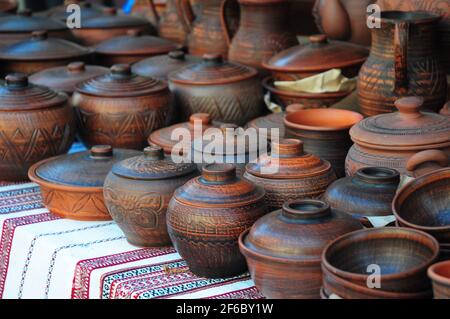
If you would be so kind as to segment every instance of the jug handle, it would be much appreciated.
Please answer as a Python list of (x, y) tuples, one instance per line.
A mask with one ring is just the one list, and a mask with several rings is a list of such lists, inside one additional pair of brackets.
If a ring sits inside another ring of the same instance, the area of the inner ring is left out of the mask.
[(394, 44), (395, 64), (395, 94), (399, 95), (403, 95), (407, 93), (408, 86), (407, 69), (408, 40), (409, 36), (410, 22), (400, 22), (395, 24)]
[(179, 17), (181, 17), (183, 26), (186, 32), (190, 34), (195, 18), (193, 11), (194, 12), (191, 5), (189, 0), (176, 0), (175, 3), (176, 3), (176, 7), (178, 14)]
[(156, 9), (156, 6), (153, 0), (147, 0), (147, 4), (148, 4), (152, 12), (155, 17), (156, 21), (158, 22), (160, 21), (160, 17)]
[(231, 44), (232, 37), (230, 28), (226, 18), (226, 8), (229, 1), (230, 0), (223, 0), (221, 4), (220, 13), (220, 17), (222, 29), (224, 33), (225, 38), (228, 48)]
[[(411, 156), (408, 160), (406, 164), (406, 170), (410, 172), (414, 172), (418, 166), (430, 162), (436, 163), (439, 167), (443, 168), (448, 166), (449, 162), (448, 155), (444, 152), (440, 150), (426, 150), (417, 153)], [(436, 166), (425, 170), (426, 173), (433, 170), (438, 168)]]

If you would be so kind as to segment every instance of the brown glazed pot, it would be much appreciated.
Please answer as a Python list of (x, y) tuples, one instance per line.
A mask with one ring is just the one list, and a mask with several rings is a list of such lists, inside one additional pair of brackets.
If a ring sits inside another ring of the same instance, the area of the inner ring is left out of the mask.
[[(191, 24), (195, 17), (193, 12), (191, 6), (187, 5), (179, 0), (167, 0), (165, 9), (159, 20), (158, 27), (158, 33), (161, 37), (175, 42), (183, 45), (186, 44), (188, 34), (190, 33)], [(151, 2), (156, 2), (152, 0)]]
[[(322, 254), (323, 286), (327, 295), (335, 294), (344, 299), (363, 298), (404, 298), (408, 296), (413, 298), (428, 297), (431, 286), (426, 274), (427, 268), (436, 261), (439, 253), (439, 244), (433, 237), (420, 231), (404, 228), (385, 227), (361, 230), (346, 234), (336, 239), (327, 245)], [(379, 288), (368, 288), (368, 282), (372, 283), (371, 277), (375, 269), (374, 264), (379, 267)]]
[(345, 159), (352, 144), (349, 133), (350, 128), (364, 118), (360, 114), (352, 111), (336, 109), (311, 109), (307, 110), (301, 110), (286, 115), (284, 122), (286, 127), (286, 136), (301, 139), (304, 143), (304, 149), (306, 153), (314, 154), (320, 158), (330, 162), (337, 176), (341, 177), (345, 176)]
[(138, 75), (152, 78), (163, 81), (168, 81), (168, 75), (172, 72), (178, 70), (191, 64), (197, 63), (201, 62), (201, 59), (195, 56), (189, 55), (180, 50), (179, 50), (169, 52), (167, 55), (160, 55), (148, 58), (138, 62), (132, 65), (132, 72)]
[(161, 147), (147, 147), (142, 155), (124, 160), (114, 165), (107, 177), (104, 184), (104, 195), (106, 207), (113, 218), (125, 234), (130, 244), (141, 246), (166, 246), (171, 244), (166, 225), (166, 211), (170, 200), (175, 190), (194, 177), (199, 175), (196, 164), (176, 164), (169, 157), (165, 157)]
[(79, 43), (88, 46), (96, 45), (101, 42), (121, 35), (126, 35), (129, 30), (138, 30), (144, 34), (155, 35), (157, 34), (157, 30), (152, 26), (148, 20), (142, 18), (117, 14), (116, 8), (106, 8), (103, 15), (87, 19), (81, 21), (81, 28), (71, 30)]
[(309, 36), (310, 43), (305, 45), (298, 45), (278, 53), (265, 63), (263, 63), (263, 67), (271, 72), (274, 79), (278, 81), (293, 81), (305, 78), (322, 73), (334, 68), (341, 69), (344, 76), (351, 78), (357, 76), (360, 69), (369, 54), (369, 50), (365, 47), (350, 43), (338, 41), (332, 41), (328, 40), (325, 34)]
[(358, 95), (361, 111), (366, 117), (395, 111), (394, 102), (400, 97), (417, 95), (424, 97), (424, 108), (437, 112), (446, 101), (447, 93), (447, 83), (445, 71), (437, 54), (439, 50), (435, 43), (435, 31), (439, 19), (439, 15), (423, 12), (406, 12), (386, 11), (381, 13), (381, 18), (375, 20), (381, 24), (381, 28), (373, 28), (372, 45), (371, 52), (367, 60), (362, 67), (358, 79)]
[(433, 285), (434, 299), (450, 299), (450, 260), (432, 265), (428, 270), (428, 275), (432, 281)]
[(139, 151), (120, 149), (113, 149), (110, 145), (94, 146), (90, 151), (58, 156), (46, 159), (33, 165), (28, 172), (29, 178), (40, 186), (43, 202), (50, 212), (60, 217), (78, 220), (110, 220), (111, 218), (105, 206), (103, 194), (103, 187), (105, 178), (113, 165), (117, 162), (129, 157), (140, 155)]
[(259, 79), (257, 71), (253, 68), (229, 62), (225, 62), (220, 55), (205, 55), (201, 63), (193, 64), (173, 72), (169, 76), (170, 87), (175, 96), (176, 104), (186, 120), (192, 113), (206, 113), (210, 114), (212, 119), (226, 123), (233, 123), (237, 125), (244, 125), (250, 120), (260, 115), (264, 109), (263, 92)]
[(30, 39), (7, 46), (0, 49), (0, 60), (1, 64), (0, 71), (4, 73), (21, 72), (19, 73), (32, 74), (50, 68), (60, 66), (64, 66), (71, 62), (79, 61), (90, 62), (93, 51), (89, 49), (69, 41), (61, 39), (48, 37), (47, 31), (34, 31)]
[(40, 160), (67, 152), (74, 139), (76, 126), (74, 116), (66, 95), (61, 93), (57, 93), (46, 88), (29, 84), (26, 76), (21, 74), (14, 74), (6, 77), (5, 83), (0, 86), (0, 181), (19, 181), (26, 180), (29, 167)]
[(331, 210), (329, 205), (323, 201), (313, 200), (294, 200), (285, 203), (282, 209), (263, 216), (248, 230), (240, 235), (239, 242), (240, 250), (245, 257), (252, 277), (258, 290), (267, 298), (320, 299), (320, 288), (322, 284), (321, 259), (321, 254), (325, 246), (334, 239), (349, 232), (362, 229), (362, 225), (348, 215)]
[(365, 216), (375, 217), (392, 215), (392, 202), (400, 182), (400, 175), (396, 170), (388, 168), (376, 167), (367, 167), (359, 169), (353, 177), (346, 177), (336, 181), (328, 187), (322, 199), (330, 204), (332, 208), (338, 211), (347, 213), (358, 219), (365, 225), (369, 224)]
[(38, 85), (46, 86), (56, 91), (61, 91), (71, 96), (75, 90), (77, 85), (91, 78), (105, 74), (109, 72), (108, 69), (100, 66), (92, 65), (87, 65), (83, 62), (73, 62), (65, 66), (55, 67), (43, 70), (33, 74), (29, 77), (29, 82)]
[(240, 25), (230, 45), (228, 58), (233, 61), (254, 67), (264, 74), (267, 73), (262, 66), (262, 63), (266, 62), (277, 53), (298, 44), (296, 34), (291, 30), (288, 17), (292, 0), (238, 0), (240, 7)]
[(244, 273), (247, 268), (245, 260), (239, 251), (238, 242), (239, 235), (248, 228), (259, 218), (268, 212), (264, 202), (264, 189), (236, 176), (235, 167), (231, 164), (210, 164), (203, 169), (202, 176), (191, 180), (176, 190), (167, 210), (167, 224), (170, 237), (179, 254), (185, 259), (191, 271), (200, 277), (215, 278), (226, 278)]
[(95, 46), (95, 56), (97, 64), (107, 66), (111, 66), (115, 64), (131, 64), (152, 56), (161, 55), (180, 48), (180, 45), (177, 44), (168, 40), (148, 35), (143, 35), (141, 31), (135, 29), (128, 31), (127, 35), (118, 36), (104, 41)]
[[(396, 101), (395, 105), (400, 112), (379, 115), (365, 119), (353, 127), (350, 131), (351, 138), (355, 143), (350, 149), (346, 159), (346, 175), (352, 175), (360, 168), (370, 166), (387, 167), (395, 169), (402, 174), (408, 173), (407, 162), (412, 156), (422, 151), (433, 150), (440, 150), (450, 156), (450, 122), (447, 117), (437, 114), (420, 111), (424, 99), (417, 97), (406, 97)], [(410, 164), (412, 169), (420, 165), (420, 160)], [(427, 157), (421, 157), (422, 163), (427, 161)], [(434, 157), (430, 161), (437, 161)]]
[(336, 176), (329, 162), (322, 160), (316, 156), (303, 152), (303, 144), (300, 140), (290, 139), (284, 139), (277, 142), (272, 142), (270, 155), (264, 155), (260, 156), (257, 162), (247, 164), (244, 177), (254, 183), (263, 187), (266, 193), (265, 198), (269, 210), (280, 209), (287, 200), (299, 199), (320, 198), (326, 190), (328, 186), (336, 180)]
[(110, 73), (89, 80), (78, 85), (74, 94), (73, 101), (77, 111), (80, 137), (85, 144), (89, 146), (105, 144), (120, 148), (143, 149), (147, 144), (147, 138), (155, 130), (164, 127), (171, 108), (171, 96), (167, 84), (150, 78), (145, 78), (132, 74), (130, 66), (125, 64), (120, 64), (112, 67)]

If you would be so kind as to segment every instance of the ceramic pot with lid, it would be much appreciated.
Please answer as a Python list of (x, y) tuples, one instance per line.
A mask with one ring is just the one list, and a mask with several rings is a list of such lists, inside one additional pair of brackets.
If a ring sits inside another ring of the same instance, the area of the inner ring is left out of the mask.
[(29, 78), (30, 83), (31, 83), (48, 87), (56, 91), (61, 91), (71, 96), (75, 90), (76, 85), (94, 77), (105, 74), (110, 71), (104, 67), (93, 65), (86, 65), (84, 62), (78, 61), (70, 63), (66, 66), (55, 67), (43, 70), (33, 74)]
[(268, 212), (264, 202), (264, 189), (236, 176), (235, 167), (231, 164), (210, 164), (203, 169), (202, 176), (194, 178), (176, 190), (167, 210), (167, 224), (170, 237), (180, 255), (185, 259), (191, 271), (198, 276), (210, 278), (226, 278), (241, 274), (246, 271), (247, 267), (244, 258), (239, 251), (238, 242), (239, 235), (248, 228), (259, 218)]
[[(423, 98), (419, 97), (406, 97), (396, 101), (395, 105), (400, 112), (378, 115), (365, 119), (350, 129), (351, 137), (355, 144), (351, 148), (346, 159), (346, 171), (348, 175), (352, 175), (360, 168), (370, 166), (379, 166), (393, 168), (403, 174), (407, 173), (406, 165), (408, 160), (418, 152), (429, 150), (439, 150), (450, 156), (450, 123), (448, 117), (433, 113), (422, 112)], [(418, 166), (418, 162), (413, 166)]]
[(108, 145), (93, 146), (90, 151), (58, 156), (44, 160), (33, 165), (28, 172), (29, 178), (40, 186), (43, 202), (50, 212), (60, 217), (79, 220), (110, 220), (111, 218), (104, 204), (103, 187), (106, 176), (116, 162), (120, 161), (127, 158), (139, 155), (139, 151), (120, 149), (114, 149)]
[(322, 284), (321, 259), (322, 251), (329, 242), (342, 235), (364, 228), (359, 222), (346, 214), (332, 210), (327, 203), (317, 200), (305, 199), (286, 202), (281, 209), (261, 217), (251, 228), (240, 235), (239, 242), (240, 249), (245, 257), (252, 277), (258, 290), (266, 297), (271, 298), (316, 299), (320, 298), (320, 288)]
[(277, 81), (294, 81), (322, 73), (334, 68), (342, 70), (342, 74), (348, 78), (352, 78), (358, 75), (359, 70), (369, 54), (369, 50), (365, 47), (347, 42), (335, 41), (329, 41), (325, 34), (309, 36), (310, 43), (305, 45), (298, 45), (283, 51), (272, 57), (267, 63), (263, 63), (263, 67), (272, 72), (273, 78)]
[(57, 93), (47, 88), (30, 84), (25, 74), (11, 74), (6, 77), (5, 84), (0, 85), (0, 152), (1, 156), (0, 165), (0, 181), (19, 181), (26, 180), (29, 167), (40, 160), (67, 152), (74, 139), (76, 126), (73, 112), (68, 102), (67, 96), (62, 93)]
[(261, 155), (257, 162), (247, 164), (244, 177), (254, 183), (263, 187), (266, 193), (265, 198), (269, 210), (280, 209), (285, 202), (295, 199), (305, 199), (320, 198), (326, 190), (328, 186), (336, 180), (336, 176), (329, 162), (322, 160), (316, 156), (304, 152), (303, 147), (303, 142), (295, 139), (283, 139), (278, 142), (272, 142), (270, 155)]
[(104, 41), (95, 46), (95, 57), (98, 64), (109, 66), (116, 64), (132, 64), (146, 58), (167, 53), (173, 50), (179, 49), (181, 46), (168, 40), (149, 35), (145, 35), (139, 30), (133, 29), (128, 31), (126, 35), (121, 35)]
[(84, 144), (91, 146), (101, 144), (105, 144), (120, 148), (143, 149), (147, 144), (147, 138), (155, 130), (164, 127), (171, 109), (171, 95), (167, 84), (150, 78), (141, 77), (132, 73), (130, 65), (120, 64), (112, 66), (108, 74), (99, 76), (77, 85), (73, 98), (73, 102), (77, 112), (80, 136)]
[(201, 63), (193, 64), (173, 72), (169, 76), (169, 81), (171, 89), (175, 96), (176, 104), (187, 119), (192, 113), (207, 113), (211, 115), (212, 119), (226, 123), (233, 123), (237, 125), (244, 125), (250, 120), (261, 114), (264, 108), (263, 91), (259, 81), (258, 74), (255, 69), (238, 64), (224, 61), (221, 55), (205, 55)]
[(1, 61), (0, 72), (5, 73), (18, 72), (28, 74), (35, 73), (48, 68), (67, 65), (68, 63), (77, 61), (90, 62), (93, 51), (77, 44), (66, 40), (49, 37), (47, 31), (33, 31), (30, 39), (7, 46), (0, 49), (0, 63)]
[(146, 147), (143, 155), (124, 160), (114, 165), (106, 178), (104, 186), (104, 195), (106, 207), (113, 218), (125, 234), (129, 243), (140, 246), (166, 246), (171, 244), (166, 225), (166, 211), (170, 200), (175, 190), (199, 174), (196, 165), (191, 163), (174, 163), (170, 158), (165, 156), (162, 147)]

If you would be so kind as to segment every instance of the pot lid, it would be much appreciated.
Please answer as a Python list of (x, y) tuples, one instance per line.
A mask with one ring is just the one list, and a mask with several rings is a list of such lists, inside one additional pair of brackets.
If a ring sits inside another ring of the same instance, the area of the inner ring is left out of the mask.
[(236, 175), (236, 167), (231, 164), (210, 164), (203, 167), (202, 175), (191, 180), (175, 191), (174, 196), (175, 199), (190, 206), (205, 207), (238, 207), (260, 201), (263, 199), (265, 193), (262, 188)]
[(114, 149), (108, 145), (93, 146), (90, 151), (71, 154), (67, 154), (55, 157), (48, 160), (44, 160), (41, 165), (38, 164), (35, 173), (39, 178), (47, 182), (60, 185), (79, 187), (102, 187), (105, 179), (114, 164), (129, 157), (140, 155), (138, 154), (142, 153), (134, 150)]
[(19, 32), (28, 33), (37, 30), (45, 30), (52, 31), (67, 30), (66, 24), (48, 17), (37, 16), (33, 16), (30, 10), (26, 10), (18, 11), (17, 15), (11, 15), (0, 18), (0, 32), (8, 33), (12, 33)]
[(130, 65), (124, 64), (118, 64), (112, 66), (109, 73), (102, 75), (96, 77), (79, 84), (76, 87), (77, 92), (96, 96), (111, 97), (128, 97), (150, 95), (159, 92), (168, 88), (167, 84), (153, 79), (139, 76), (132, 73)]
[(29, 77), (29, 82), (38, 85), (43, 85), (57, 91), (62, 91), (71, 94), (75, 91), (76, 85), (89, 79), (109, 72), (108, 68), (102, 67), (101, 66), (87, 65), (83, 62), (72, 62), (66, 66), (49, 68), (34, 74)]
[(91, 54), (92, 50), (69, 41), (63, 39), (48, 37), (47, 31), (33, 31), (30, 39), (23, 41), (4, 47), (0, 51), (0, 59), (17, 60), (27, 60), (31, 61), (38, 60), (49, 60), (58, 59), (79, 58)]
[(151, 24), (145, 19), (134, 16), (118, 14), (115, 8), (108, 7), (103, 10), (103, 15), (87, 19), (81, 21), (81, 25), (82, 29), (95, 29), (99, 28), (103, 29), (110, 28), (120, 28), (133, 27), (149, 25)]
[(15, 73), (6, 76), (5, 81), (0, 87), (0, 111), (19, 111), (41, 109), (57, 106), (61, 105), (67, 101), (67, 96), (61, 93), (57, 93), (49, 88), (32, 84), (28, 82), (28, 78), (25, 74)]
[(266, 215), (257, 220), (248, 233), (242, 239), (245, 248), (255, 253), (270, 257), (296, 260), (297, 261), (308, 261), (320, 263), (320, 258), (323, 250), (327, 244), (336, 238), (351, 231), (362, 229), (362, 226), (358, 220), (354, 219), (349, 215), (333, 211), (327, 203), (322, 201), (306, 199), (307, 200), (296, 200), (290, 201), (284, 204), (282, 209)]
[(305, 45), (298, 45), (283, 51), (277, 54), (262, 66), (270, 70), (293, 72), (306, 72), (328, 70), (335, 68), (341, 68), (361, 64), (365, 61), (369, 54), (369, 49), (363, 46), (347, 42), (337, 41), (331, 41), (327, 39), (326, 35), (315, 35), (310, 37), (310, 43)]
[(197, 165), (193, 163), (176, 163), (171, 160), (170, 157), (164, 155), (164, 152), (162, 148), (157, 146), (152, 146), (144, 149), (144, 154), (139, 156), (126, 159), (114, 165), (112, 171), (115, 175), (130, 179), (143, 180), (155, 180), (168, 179), (187, 175), (197, 171)]
[(110, 55), (155, 55), (168, 53), (170, 51), (180, 48), (180, 45), (171, 41), (154, 36), (147, 35), (143, 35), (141, 31), (133, 29), (132, 30), (128, 30), (127, 35), (118, 36), (102, 42), (95, 47), (95, 52)]
[(65, 1), (65, 4), (55, 7), (46, 12), (47, 16), (48, 16), (56, 20), (63, 21), (65, 22), (72, 13), (67, 11), (68, 5), (73, 4), (77, 4), (80, 8), (80, 16), (81, 20), (97, 17), (103, 15), (103, 11), (101, 6), (96, 5), (92, 5), (91, 3), (84, 1), (77, 1), (71, 0), (73, 1)]
[(247, 126), (258, 130), (263, 129), (267, 129), (267, 134), (270, 138), (272, 136), (271, 129), (278, 129), (279, 134), (277, 135), (280, 137), (284, 137), (285, 135), (284, 118), (285, 114), (283, 111), (278, 113), (273, 113), (268, 115), (262, 116), (248, 122)]
[(249, 163), (246, 167), (246, 172), (256, 176), (273, 179), (295, 179), (321, 175), (330, 173), (331, 167), (330, 163), (314, 155), (304, 153), (303, 148), (303, 142), (297, 139), (282, 139), (278, 142), (272, 142), (271, 147), (271, 155), (266, 154), (261, 156), (256, 163)]
[(169, 80), (175, 83), (197, 85), (209, 85), (231, 83), (243, 81), (258, 75), (257, 71), (253, 68), (239, 64), (223, 60), (222, 56), (218, 54), (205, 54), (203, 57), (203, 61), (199, 63), (189, 65), (181, 69), (175, 71), (169, 74)]
[(434, 113), (424, 112), (420, 110), (424, 101), (422, 97), (404, 97), (396, 101), (395, 105), (400, 112), (383, 114), (367, 118), (363, 120), (351, 128), (350, 135), (355, 143), (373, 148), (386, 149), (413, 149), (418, 148), (422, 149), (440, 147), (446, 146), (450, 145), (450, 123), (448, 117)]

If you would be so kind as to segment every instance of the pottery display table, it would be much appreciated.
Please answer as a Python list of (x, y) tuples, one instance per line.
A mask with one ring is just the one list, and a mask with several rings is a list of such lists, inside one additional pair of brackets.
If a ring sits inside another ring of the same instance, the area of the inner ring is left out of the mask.
[(248, 274), (226, 279), (214, 280), (197, 277), (190, 272), (186, 265), (173, 247), (155, 248), (141, 248), (130, 245), (119, 228), (113, 221), (101, 222), (83, 222), (59, 218), (49, 213), (42, 203), (39, 187), (33, 183), (11, 184), (0, 183), (0, 298), (74, 298), (78, 299), (95, 298), (115, 299), (124, 298), (148, 299), (153, 298), (235, 298), (244, 299), (261, 298)]

